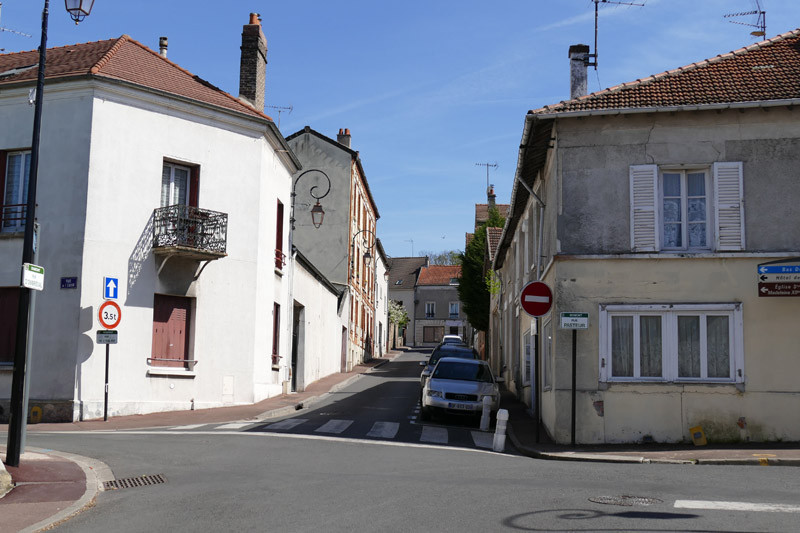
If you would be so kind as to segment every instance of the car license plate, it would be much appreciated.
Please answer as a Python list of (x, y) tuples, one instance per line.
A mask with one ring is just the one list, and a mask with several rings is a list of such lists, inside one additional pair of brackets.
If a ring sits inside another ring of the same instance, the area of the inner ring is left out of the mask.
[(458, 403), (449, 402), (448, 404), (448, 408), (453, 409), (470, 409), (471, 407), (470, 405)]

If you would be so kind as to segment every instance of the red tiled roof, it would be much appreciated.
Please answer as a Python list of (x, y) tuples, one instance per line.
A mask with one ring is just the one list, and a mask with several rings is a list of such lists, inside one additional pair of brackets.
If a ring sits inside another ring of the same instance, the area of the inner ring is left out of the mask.
[(495, 227), (486, 227), (487, 233), (487, 244), (489, 257), (489, 261), (492, 262), (496, 253), (498, 247), (500, 243), (503, 228)]
[(461, 277), (461, 265), (430, 265), (421, 269), (416, 285), (450, 285), (451, 279)]
[[(268, 116), (256, 110), (234, 97), (184, 69), (126, 35), (113, 39), (47, 49), (46, 80), (52, 80), (74, 76), (91, 76), (120, 80), (259, 118), (271, 120)], [(38, 50), (0, 55), (0, 86), (34, 81), (38, 75)]]
[(575, 99), (530, 111), (534, 114), (632, 108), (653, 108), (711, 104), (741, 103), (800, 98), (800, 29), (798, 29), (729, 53), (632, 82), (623, 84)]

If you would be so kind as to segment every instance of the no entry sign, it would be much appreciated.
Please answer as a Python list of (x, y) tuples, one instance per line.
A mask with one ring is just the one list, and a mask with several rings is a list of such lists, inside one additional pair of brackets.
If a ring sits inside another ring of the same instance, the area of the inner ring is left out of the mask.
[(548, 313), (552, 305), (552, 293), (548, 285), (539, 281), (534, 281), (527, 284), (523, 289), (520, 296), (520, 303), (523, 309), (530, 315), (536, 317), (542, 316)]

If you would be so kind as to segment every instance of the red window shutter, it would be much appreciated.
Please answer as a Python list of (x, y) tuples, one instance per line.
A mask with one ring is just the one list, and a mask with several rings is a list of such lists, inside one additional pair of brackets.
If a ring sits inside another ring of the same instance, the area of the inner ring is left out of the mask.
[(281, 269), (283, 268), (283, 231), (284, 205), (278, 199), (277, 203), (276, 228), (276, 243), (275, 247), (276, 253), (275, 263), (276, 268)]
[(278, 364), (279, 352), (280, 329), (280, 304), (274, 302), (273, 315), (273, 343), (272, 350), (273, 364)]
[(15, 344), (16, 338), (17, 314), (18, 310), (20, 289), (16, 287), (10, 287), (8, 288), (0, 288), (0, 363), (12, 363), (14, 359)]
[(182, 367), (188, 367), (189, 345), (189, 338), (191, 299), (183, 297), (169, 296), (156, 294), (154, 298), (153, 325), (153, 339), (152, 358), (156, 359), (153, 366)]
[(196, 166), (195, 167), (191, 167), (190, 172), (189, 197), (189, 205), (193, 207), (199, 207), (198, 198), (199, 200), (199, 172), (200, 168)]

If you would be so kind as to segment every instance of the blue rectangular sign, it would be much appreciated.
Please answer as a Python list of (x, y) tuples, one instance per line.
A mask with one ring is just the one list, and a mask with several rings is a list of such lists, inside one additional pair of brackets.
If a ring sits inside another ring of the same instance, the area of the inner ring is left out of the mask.
[(60, 289), (77, 289), (77, 283), (78, 277), (62, 277), (60, 281)]
[(788, 264), (784, 265), (759, 265), (758, 270), (758, 274), (772, 274), (783, 273), (787, 274), (794, 273), (800, 273), (800, 264)]
[(118, 298), (119, 288), (119, 282), (118, 278), (104, 277), (103, 284), (103, 290), (104, 294), (103, 298), (107, 300), (114, 300)]

